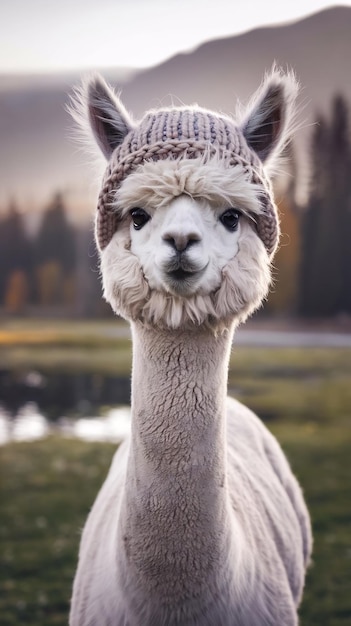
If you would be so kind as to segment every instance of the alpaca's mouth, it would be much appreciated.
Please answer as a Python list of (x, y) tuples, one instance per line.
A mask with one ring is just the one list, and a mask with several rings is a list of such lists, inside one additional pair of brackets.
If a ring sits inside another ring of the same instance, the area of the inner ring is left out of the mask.
[(199, 280), (203, 275), (206, 270), (207, 264), (204, 268), (191, 270), (180, 267), (173, 269), (169, 269), (166, 273), (166, 282), (169, 290), (175, 294), (186, 296), (193, 293)]
[(179, 281), (177, 280), (182, 281), (186, 279), (194, 277), (198, 272), (193, 272), (187, 271), (181, 268), (178, 268), (178, 269), (168, 272), (168, 276), (173, 279)]

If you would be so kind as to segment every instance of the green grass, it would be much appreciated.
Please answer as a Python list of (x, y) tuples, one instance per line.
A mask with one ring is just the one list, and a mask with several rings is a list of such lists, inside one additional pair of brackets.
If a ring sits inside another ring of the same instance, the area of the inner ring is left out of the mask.
[[(351, 431), (351, 349), (272, 349), (239, 347), (234, 349), (229, 376), (229, 390), (265, 418), (269, 427), (280, 441), (303, 488), (312, 517), (315, 547), (300, 614), (302, 626), (345, 626), (351, 623), (351, 476), (350, 467)], [(87, 443), (51, 437), (42, 442), (9, 444), (0, 450), (0, 559), (0, 626), (66, 624), (73, 575), (76, 565), (79, 535), (90, 507), (105, 476), (115, 448), (111, 444)], [(101, 371), (127, 373), (130, 368), (130, 343), (128, 339), (111, 338), (106, 331), (112, 324), (47, 324), (46, 342), (41, 336), (40, 323), (36, 329), (41, 340), (29, 339), (28, 325), (19, 323), (7, 325), (7, 340), (0, 336), (0, 356), (7, 356), (2, 362), (16, 368), (24, 364), (37, 367), (89, 369), (94, 364)]]
[(351, 503), (350, 495), (351, 491), (350, 457), (351, 443), (351, 418), (339, 421), (337, 417), (335, 423), (326, 425), (286, 423), (276, 423), (271, 429), (278, 438), (289, 458), (294, 471), (303, 487), (308, 506), (312, 519), (314, 539), (313, 561), (307, 577), (303, 603), (301, 609), (301, 626), (345, 626), (351, 623)]
[[(1, 450), (1, 498), (0, 527), (1, 554), (0, 613), (2, 626), (66, 624), (73, 574), (75, 570), (80, 530), (110, 463), (115, 447), (109, 444), (92, 444), (52, 437), (42, 442), (10, 444)], [(278, 436), (304, 489), (313, 522), (315, 543), (312, 567), (309, 571), (301, 614), (301, 626), (346, 626), (351, 620), (351, 600), (350, 587), (351, 573), (350, 496), (351, 478), (349, 468), (351, 438), (349, 424), (311, 426), (277, 421), (272, 430)]]
[(90, 507), (107, 471), (115, 446), (94, 444), (56, 438), (50, 438), (40, 442), (11, 444), (1, 449), (1, 500), (0, 525), (1, 556), (0, 623), (4, 626), (27, 624), (47, 626), (53, 624), (67, 624), (67, 614), (73, 576), (76, 564), (79, 534)]
[(92, 371), (98, 373), (113, 373), (120, 374), (129, 373), (131, 365), (131, 342), (126, 324), (118, 320), (98, 321), (70, 320), (9, 320), (2, 324), (0, 332), (0, 361), (12, 369), (27, 368), (35, 368), (39, 370), (53, 371), (68, 368), (72, 371)]
[(229, 392), (256, 411), (264, 419), (269, 421), (281, 418), (320, 423), (349, 416), (351, 409), (351, 349), (297, 348), (279, 348), (271, 349), (241, 347), (233, 350), (229, 375)]

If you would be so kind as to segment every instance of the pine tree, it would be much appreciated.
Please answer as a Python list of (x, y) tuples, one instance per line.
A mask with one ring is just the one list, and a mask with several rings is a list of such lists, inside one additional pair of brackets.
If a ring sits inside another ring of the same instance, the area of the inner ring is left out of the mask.
[(312, 186), (309, 201), (303, 220), (301, 272), (300, 281), (300, 309), (302, 314), (313, 316), (334, 316), (343, 312), (351, 313), (351, 256), (349, 240), (351, 231), (351, 178), (350, 174), (351, 150), (349, 137), (347, 105), (341, 95), (333, 99), (331, 121), (329, 126), (323, 118), (319, 118), (312, 140)]
[(74, 304), (70, 301), (74, 292), (74, 274), (76, 266), (76, 234), (74, 228), (68, 223), (62, 195), (57, 193), (43, 215), (42, 222), (35, 241), (37, 288), (39, 302), (44, 305), (51, 305)]
[(319, 282), (318, 269), (321, 232), (321, 221), (326, 209), (325, 205), (328, 185), (328, 161), (327, 157), (329, 138), (329, 134), (326, 122), (321, 115), (317, 120), (312, 139), (311, 153), (312, 171), (311, 190), (308, 205), (305, 209), (302, 218), (302, 243), (300, 273), (300, 310), (303, 315), (314, 315), (316, 311), (316, 299), (319, 288)]
[(0, 265), (1, 269), (0, 276), (0, 299), (3, 303), (4, 301), (12, 272), (23, 272), (25, 278), (25, 282), (29, 282), (32, 263), (32, 256), (31, 243), (26, 232), (22, 216), (15, 202), (11, 200), (7, 213), (3, 218), (0, 224)]
[(56, 193), (52, 201), (44, 213), (41, 225), (35, 242), (37, 262), (40, 264), (50, 261), (57, 261), (65, 271), (70, 271), (74, 270), (76, 258), (76, 253), (75, 234), (74, 230), (67, 220), (62, 194)]
[(351, 258), (350, 247), (351, 225), (351, 147), (349, 137), (349, 125), (347, 104), (341, 95), (337, 95), (333, 101), (332, 109), (331, 130), (330, 161), (331, 178), (333, 185), (330, 191), (330, 203), (334, 210), (335, 237), (333, 251), (339, 261), (338, 276), (337, 282), (339, 286), (339, 292), (335, 304), (338, 313), (351, 313)]

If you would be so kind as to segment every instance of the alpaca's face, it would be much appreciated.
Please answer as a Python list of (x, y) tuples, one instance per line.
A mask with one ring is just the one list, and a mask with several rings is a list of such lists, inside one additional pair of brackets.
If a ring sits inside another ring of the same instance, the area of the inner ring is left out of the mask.
[(237, 207), (212, 206), (208, 201), (191, 198), (185, 195), (181, 195), (160, 208), (146, 210), (141, 207), (131, 209), (129, 213), (130, 225), (131, 252), (137, 257), (145, 277), (151, 289), (166, 292), (178, 296), (188, 297), (194, 294), (208, 295), (220, 286), (222, 268), (238, 253), (238, 243), (240, 236), (242, 215)]
[(223, 162), (215, 161), (205, 164), (200, 161), (181, 160), (147, 163), (126, 177), (116, 194), (115, 204), (119, 219), (117, 231), (101, 254), (101, 266), (105, 297), (117, 312), (130, 319), (138, 319), (175, 328), (190, 324), (208, 323), (223, 326), (231, 319), (244, 319), (248, 313), (258, 306), (267, 292), (270, 280), (269, 258), (265, 248), (255, 229), (254, 218), (261, 210), (258, 190), (248, 181), (242, 168), (227, 168)]
[(274, 69), (264, 82), (244, 114), (236, 122), (232, 117), (212, 112), (197, 106), (168, 108), (150, 111), (138, 122), (133, 121), (119, 99), (100, 76), (93, 77), (73, 99), (72, 114), (85, 135), (88, 127), (109, 163), (99, 197), (96, 225), (96, 237), (101, 256), (101, 268), (105, 298), (117, 313), (129, 319), (176, 328), (202, 323), (224, 329), (234, 321), (243, 320), (258, 307), (267, 294), (270, 282), (270, 264), (279, 239), (279, 224), (267, 174), (276, 168), (276, 163), (292, 131), (298, 85), (293, 75)]

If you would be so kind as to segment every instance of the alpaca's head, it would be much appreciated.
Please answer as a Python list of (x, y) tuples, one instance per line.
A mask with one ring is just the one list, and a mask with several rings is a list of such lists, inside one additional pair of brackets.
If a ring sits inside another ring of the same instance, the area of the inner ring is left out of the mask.
[(150, 111), (139, 123), (134, 123), (119, 100), (100, 77), (93, 78), (82, 92), (79, 106), (81, 115), (88, 120), (96, 141), (109, 162), (99, 198), (96, 226), (97, 243), (100, 250), (104, 295), (116, 312), (129, 319), (175, 328), (204, 323), (220, 328), (226, 327), (231, 321), (241, 321), (257, 308), (267, 294), (270, 282), (270, 264), (279, 239), (279, 223), (269, 180), (269, 173), (289, 137), (297, 89), (293, 76), (274, 71), (265, 81), (240, 122), (195, 106)]

